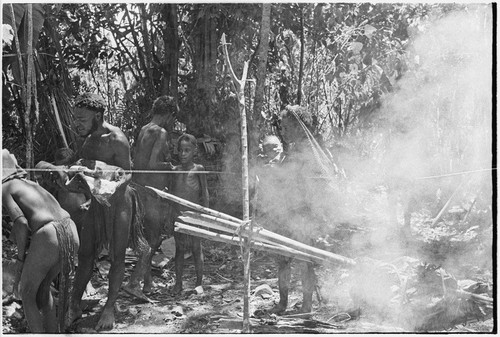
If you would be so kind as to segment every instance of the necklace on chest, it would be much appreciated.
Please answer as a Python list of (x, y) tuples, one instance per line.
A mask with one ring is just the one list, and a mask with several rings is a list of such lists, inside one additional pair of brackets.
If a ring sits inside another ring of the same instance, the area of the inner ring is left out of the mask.
[(85, 140), (86, 145), (94, 147), (99, 147), (103, 145), (107, 145), (109, 142), (109, 137), (105, 137), (104, 135), (100, 135), (98, 136), (89, 136), (86, 141)]

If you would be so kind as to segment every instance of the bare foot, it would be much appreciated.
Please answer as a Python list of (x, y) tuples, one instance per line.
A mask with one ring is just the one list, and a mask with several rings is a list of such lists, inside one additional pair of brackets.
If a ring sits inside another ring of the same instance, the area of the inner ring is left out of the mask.
[(276, 314), (281, 314), (285, 312), (287, 307), (280, 303), (276, 305), (268, 312)]
[(125, 285), (122, 289), (128, 294), (144, 301), (149, 302), (150, 302), (150, 299), (137, 287), (132, 287), (129, 285)]
[(312, 312), (312, 304), (309, 303), (309, 304), (304, 303), (301, 308), (300, 311), (300, 313), (308, 313)]
[(156, 288), (157, 285), (153, 282), (149, 283), (144, 282), (143, 291), (143, 293), (148, 294), (153, 292), (153, 288)]
[(103, 330), (110, 330), (113, 328), (115, 321), (114, 309), (113, 308), (111, 309), (104, 309), (103, 313), (102, 313), (98, 323), (94, 329), (98, 331)]

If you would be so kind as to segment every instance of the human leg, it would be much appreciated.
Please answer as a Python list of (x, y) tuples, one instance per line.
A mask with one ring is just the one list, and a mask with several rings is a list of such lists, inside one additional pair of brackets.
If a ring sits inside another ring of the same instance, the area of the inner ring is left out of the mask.
[(182, 281), (184, 265), (185, 243), (185, 235), (175, 232), (174, 234), (176, 250), (175, 257), (175, 262), (176, 280), (175, 285), (173, 290), (176, 295), (182, 291)]
[(95, 330), (101, 330), (112, 329), (115, 321), (114, 305), (118, 297), (119, 290), (122, 284), (125, 268), (125, 256), (128, 243), (130, 228), (132, 220), (132, 200), (129, 194), (125, 192), (123, 196), (114, 200), (115, 211), (113, 218), (113, 233), (112, 231), (113, 248), (111, 252), (112, 256), (111, 266), (109, 272), (109, 283), (108, 298), (98, 323)]
[(198, 286), (202, 285), (203, 271), (204, 265), (203, 254), (202, 250), (201, 239), (197, 237), (192, 237), (192, 250), (195, 267), (196, 277), (196, 286)]
[(78, 252), (78, 266), (76, 270), (73, 288), (72, 298), (69, 316), (69, 325), (71, 323), (82, 315), (81, 300), (84, 292), (92, 276), (93, 270), (93, 265), (96, 253), (95, 248), (96, 233), (94, 225), (90, 216), (82, 220), (83, 225), (80, 231), (80, 246)]
[(158, 235), (157, 239), (152, 242), (151, 243), (151, 251), (148, 257), (146, 271), (145, 269), (144, 278), (143, 292), (145, 293), (149, 293), (152, 291), (153, 287), (153, 283), (151, 271), (152, 259), (156, 251), (157, 251), (161, 244), (161, 237), (162, 236)]
[[(53, 268), (58, 265), (59, 260), (58, 249), (58, 243), (56, 233), (54, 227), (48, 224), (41, 228), (32, 236), (29, 251), (25, 261), (21, 278), (21, 296), (24, 310), (28, 325), (32, 333), (46, 332), (44, 326), (47, 326), (40, 311), (43, 307), (43, 301), (37, 301), (37, 297), (43, 300), (43, 297), (48, 298), (50, 295), (50, 280), (46, 282), (44, 289), (40, 290), (42, 284), (46, 278), (51, 276), (50, 273)], [(39, 291), (42, 291), (39, 296)]]
[[(145, 209), (144, 224), (144, 234), (149, 246), (138, 252), (139, 258), (138, 262), (136, 265), (127, 285), (125, 285), (123, 289), (134, 296), (147, 300), (147, 297), (142, 293), (145, 292), (150, 292), (152, 287), (151, 272), (151, 263), (152, 257), (161, 243), (161, 228), (162, 224), (160, 214), (161, 216), (161, 209), (156, 198), (155, 198), (148, 192), (139, 194), (143, 205)], [(140, 281), (144, 279), (143, 291), (140, 288)]]
[(303, 263), (302, 272), (302, 283), (303, 297), (303, 301), (301, 309), (301, 312), (311, 312), (312, 308), (312, 299), (316, 284), (316, 278), (313, 263)]
[(55, 333), (64, 331), (59, 331), (58, 323), (54, 302), (53, 297), (51, 293), (50, 286), (52, 282), (57, 276), (60, 270), (59, 264), (54, 265), (45, 278), (42, 282), (38, 290), (37, 295), (37, 307), (41, 309), (42, 316), (44, 328), (44, 332)]
[(280, 256), (277, 257), (278, 271), (278, 284), (280, 296), (280, 300), (278, 305), (274, 309), (273, 307), (273, 312), (280, 313), (286, 311), (288, 303), (288, 298), (289, 290), (291, 275), (291, 263), (292, 259)]
[(144, 246), (142, 250), (138, 252), (138, 262), (135, 267), (130, 277), (129, 281), (123, 288), (126, 292), (132, 295), (141, 299), (148, 300), (148, 299), (143, 293), (140, 289), (140, 280), (144, 278), (150, 266), (151, 246)]

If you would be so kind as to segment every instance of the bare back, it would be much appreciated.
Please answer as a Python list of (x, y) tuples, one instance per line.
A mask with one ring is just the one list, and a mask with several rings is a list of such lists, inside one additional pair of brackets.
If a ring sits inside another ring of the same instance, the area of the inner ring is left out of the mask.
[(7, 208), (10, 212), (14, 207), (19, 207), (28, 221), (31, 230), (34, 231), (51, 221), (58, 220), (69, 217), (68, 213), (60, 207), (56, 199), (47, 191), (37, 184), (28, 180), (14, 179), (2, 184), (2, 196), (3, 206)]
[(158, 171), (158, 173), (134, 173), (133, 178), (137, 183), (146, 186), (150, 186), (161, 189), (167, 186), (168, 182), (168, 174), (162, 174), (161, 172), (165, 163), (170, 160), (170, 155), (167, 137), (167, 131), (160, 126), (154, 123), (149, 123), (142, 128), (139, 135), (134, 152), (134, 170), (139, 170)]
[(99, 160), (111, 165), (114, 165), (122, 168), (126, 170), (130, 170), (130, 147), (127, 139), (124, 133), (118, 128), (107, 123), (103, 123), (107, 132), (103, 134), (92, 134), (87, 137), (81, 149), (80, 154), (82, 158), (90, 160)]

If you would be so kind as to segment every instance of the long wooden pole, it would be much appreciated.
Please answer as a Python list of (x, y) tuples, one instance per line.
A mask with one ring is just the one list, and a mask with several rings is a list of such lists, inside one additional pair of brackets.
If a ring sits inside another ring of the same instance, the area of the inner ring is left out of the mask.
[[(175, 222), (175, 231), (219, 242), (235, 245), (240, 245), (240, 239), (237, 237), (219, 233), (215, 233), (211, 231), (195, 227), (178, 222)], [(315, 263), (323, 263), (324, 261), (322, 258), (293, 249), (286, 247), (282, 247), (257, 241), (252, 241), (252, 247), (261, 250), (271, 253), (295, 258), (303, 261)]]
[(65, 147), (68, 148), (70, 148), (69, 147), (64, 131), (61, 121), (60, 116), (55, 99), (53, 93), (51, 96), (51, 101), (54, 113), (59, 130), (61, 133), (62, 139)]
[[(222, 34), (221, 40), (226, 64), (229, 70), (235, 86), (239, 106), (240, 116), (241, 139), (242, 161), (242, 186), (243, 208), (243, 221), (248, 222), (250, 218), (249, 213), (249, 205), (248, 160), (248, 150), (247, 127), (244, 90), (246, 81), (249, 62), (245, 60), (243, 67), (243, 71), (241, 81), (237, 78), (232, 67), (227, 49), (225, 34)], [(243, 333), (250, 333), (249, 312), (250, 276), (251, 235), (245, 241), (243, 258), (244, 266), (244, 292), (243, 315)], [(250, 222), (249, 227), (253, 226)]]
[[(253, 228), (252, 234), (254, 239), (268, 244), (277, 245), (297, 250), (318, 257), (324, 261), (327, 261), (352, 266), (356, 265), (355, 260), (317, 248), (305, 244), (261, 228)], [(222, 220), (203, 214), (199, 214), (187, 211), (188, 212), (183, 212), (184, 215), (180, 217), (182, 221), (207, 228), (222, 231), (229, 234), (233, 234), (240, 229), (239, 225), (226, 220)], [(246, 229), (239, 232), (240, 236), (247, 237), (249, 233)]]
[(26, 108), (24, 122), (25, 120), (26, 140), (26, 167), (31, 168), (34, 166), (33, 153), (33, 133), (32, 131), (33, 127), (31, 122), (32, 106), (32, 100), (37, 98), (33, 96), (33, 74), (34, 70), (33, 57), (33, 27), (32, 4), (27, 4), (27, 29), (28, 33), (27, 50), (26, 61), (27, 59), (27, 68), (26, 83), (27, 87), (26, 94)]
[(168, 200), (173, 201), (182, 205), (200, 212), (206, 213), (216, 217), (242, 224), (242, 220), (237, 218), (215, 210), (211, 209), (181, 198), (174, 195), (150, 186), (145, 187), (155, 192), (159, 196)]
[[(192, 212), (184, 212), (184, 214), (194, 217), (198, 217), (202, 219), (217, 221), (221, 225), (225, 225), (238, 231), (244, 223), (243, 221), (239, 219), (226, 214), (194, 203), (168, 193), (148, 186), (146, 187), (155, 192), (161, 197), (178, 203), (182, 205), (209, 215), (201, 214), (194, 215)], [(291, 247), (298, 250), (308, 250), (308, 253), (323, 256), (328, 253), (328, 259), (336, 260), (340, 263), (348, 265), (353, 265), (357, 264), (354, 260), (313, 247), (261, 228), (252, 229), (251, 232), (255, 235), (261, 236), (283, 245)], [(224, 221), (219, 221), (221, 219)]]

